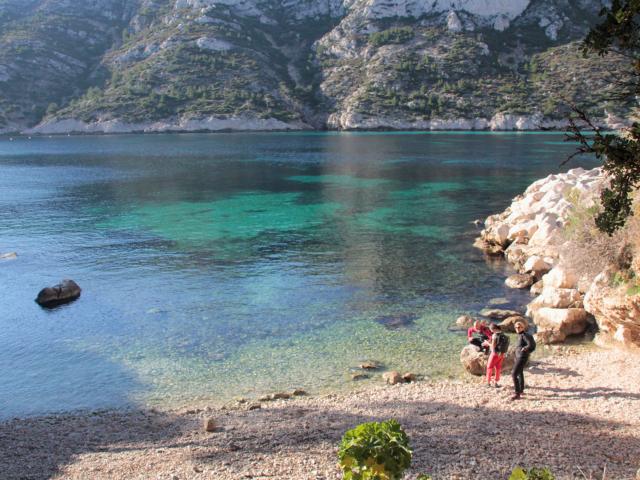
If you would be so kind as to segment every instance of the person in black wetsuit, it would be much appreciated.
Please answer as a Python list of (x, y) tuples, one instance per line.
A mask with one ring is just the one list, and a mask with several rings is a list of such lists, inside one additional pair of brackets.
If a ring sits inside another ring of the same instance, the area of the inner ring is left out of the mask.
[(516, 347), (516, 352), (515, 363), (513, 367), (512, 374), (514, 385), (515, 393), (511, 398), (511, 400), (519, 400), (524, 391), (525, 384), (524, 381), (524, 368), (528, 361), (530, 353), (535, 349), (535, 341), (531, 335), (525, 331), (525, 324), (521, 322), (516, 322), (514, 327), (518, 336)]

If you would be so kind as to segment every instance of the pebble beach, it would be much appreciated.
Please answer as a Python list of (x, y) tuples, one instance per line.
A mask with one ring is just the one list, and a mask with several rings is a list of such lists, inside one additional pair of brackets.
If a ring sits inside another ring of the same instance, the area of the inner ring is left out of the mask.
[(308, 396), (259, 403), (239, 402), (222, 407), (192, 406), (178, 410), (99, 411), (11, 420), (0, 424), (0, 461), (3, 479), (235, 479), (341, 479), (335, 455), (343, 432), (362, 422), (394, 418), (400, 421), (411, 439), (414, 460), (407, 479), (426, 472), (436, 479), (506, 479), (514, 466), (549, 466), (558, 479), (597, 479), (634, 480), (640, 477), (640, 359), (636, 354), (595, 348), (559, 346), (552, 355), (534, 359), (526, 371), (527, 389), (522, 401), (510, 402), (511, 380), (508, 374), (502, 380), (502, 388), (488, 388), (476, 377), (442, 381), (421, 380), (414, 383), (368, 387), (355, 393)]

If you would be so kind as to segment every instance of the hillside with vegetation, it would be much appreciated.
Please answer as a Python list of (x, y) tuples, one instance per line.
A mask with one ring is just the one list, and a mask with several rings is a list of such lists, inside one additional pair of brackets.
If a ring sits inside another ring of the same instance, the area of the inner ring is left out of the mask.
[(608, 84), (627, 67), (618, 57), (584, 59), (577, 43), (597, 20), (601, 2), (594, 0), (551, 2), (547, 0), (515, 0), (507, 9), (502, 2), (412, 2), (290, 0), (274, 2), (247, 0), (215, 2), (207, 0), (95, 0), (78, 5), (68, 0), (0, 0), (0, 132), (25, 131), (56, 133), (71, 131), (196, 130), (231, 128), (321, 128), (344, 129), (373, 128), (462, 128), (525, 129), (557, 125), (569, 104), (577, 104), (602, 121), (611, 114), (624, 115), (630, 106), (605, 100)]

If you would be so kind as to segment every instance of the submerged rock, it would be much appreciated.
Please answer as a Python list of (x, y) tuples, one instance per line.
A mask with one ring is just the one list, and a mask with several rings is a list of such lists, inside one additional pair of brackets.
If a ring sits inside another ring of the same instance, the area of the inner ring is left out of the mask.
[(81, 289), (78, 284), (71, 280), (64, 280), (59, 284), (52, 287), (47, 287), (41, 290), (35, 300), (40, 306), (47, 308), (51, 308), (77, 300), (81, 294)]
[(509, 317), (514, 316), (521, 316), (520, 312), (514, 310), (502, 309), (495, 309), (485, 308), (479, 313), (483, 316), (495, 320), (503, 320)]
[(471, 327), (476, 320), (474, 317), (467, 315), (463, 315), (459, 317), (458, 317), (456, 321), (456, 326), (460, 327), (465, 328)]
[(381, 364), (379, 362), (373, 361), (365, 361), (359, 365), (359, 368), (365, 370), (376, 370), (380, 368), (381, 368)]
[(396, 314), (394, 315), (387, 315), (378, 317), (376, 321), (384, 326), (389, 329), (395, 329), (408, 327), (412, 325), (418, 317), (416, 314)]

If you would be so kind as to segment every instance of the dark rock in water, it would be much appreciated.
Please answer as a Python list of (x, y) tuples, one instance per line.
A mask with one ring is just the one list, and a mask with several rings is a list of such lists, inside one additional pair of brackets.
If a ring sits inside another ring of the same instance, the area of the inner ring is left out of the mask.
[(495, 320), (503, 320), (509, 317), (514, 316), (522, 316), (521, 312), (513, 310), (504, 309), (500, 309), (484, 308), (479, 314), (483, 316)]
[(64, 280), (59, 284), (52, 287), (46, 287), (40, 291), (35, 301), (41, 306), (47, 308), (51, 308), (77, 300), (81, 294), (81, 289), (78, 284), (71, 280)]
[(384, 326), (389, 329), (396, 329), (411, 326), (418, 317), (416, 314), (398, 314), (396, 315), (388, 315), (382, 316), (377, 318), (376, 321)]
[(365, 370), (376, 370), (380, 368), (381, 368), (382, 364), (376, 361), (365, 361), (359, 365), (359, 368)]

